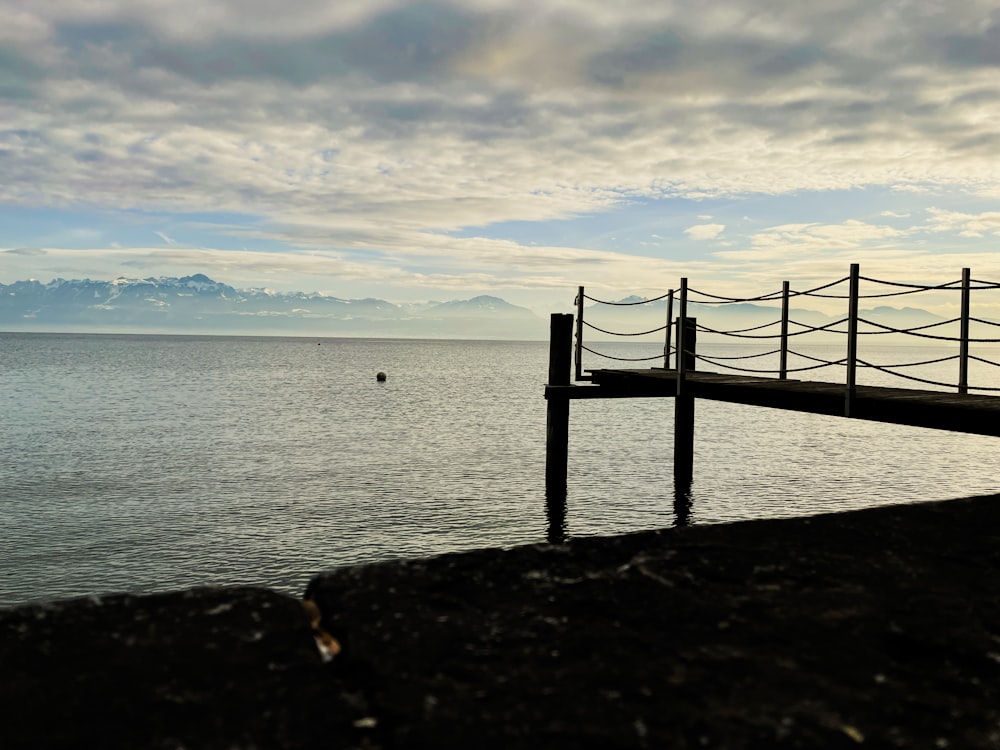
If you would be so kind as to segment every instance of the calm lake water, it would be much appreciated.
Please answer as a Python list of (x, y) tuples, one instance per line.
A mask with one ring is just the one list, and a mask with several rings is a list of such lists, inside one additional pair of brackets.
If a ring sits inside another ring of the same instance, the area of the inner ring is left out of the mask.
[[(554, 524), (545, 510), (544, 453), (547, 343), (124, 335), (0, 334), (0, 410), (3, 420), (0, 460), (0, 607), (32, 600), (120, 591), (147, 592), (209, 583), (262, 585), (299, 595), (312, 575), (324, 569), (361, 562), (669, 526), (677, 522), (672, 475), (672, 402), (668, 399), (577, 401), (571, 405), (570, 475), (565, 520)], [(945, 499), (999, 491), (996, 439), (701, 401), (697, 402), (696, 454), (688, 523), (810, 514), (883, 504)], [(657, 344), (599, 345), (619, 357), (653, 353)], [(933, 348), (890, 354), (930, 360)], [(706, 344), (705, 353), (732, 354), (733, 347)], [(610, 362), (591, 357), (587, 367), (609, 366)], [(376, 383), (375, 372), (388, 372), (388, 382)]]

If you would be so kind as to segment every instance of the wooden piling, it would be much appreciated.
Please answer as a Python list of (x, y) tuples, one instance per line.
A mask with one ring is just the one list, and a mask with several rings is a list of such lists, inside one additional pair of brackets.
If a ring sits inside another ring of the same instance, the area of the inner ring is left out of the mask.
[[(546, 493), (549, 498), (565, 494), (567, 485), (569, 420), (569, 399), (548, 397), (547, 404), (546, 462)], [(554, 386), (570, 386), (573, 363), (573, 314), (551, 314), (550, 323), (550, 342), (548, 384)]]
[(696, 341), (697, 323), (696, 319), (686, 317), (686, 293), (682, 293), (681, 316), (677, 319), (678, 337), (678, 388), (674, 403), (675, 412), (674, 433), (674, 469), (675, 491), (687, 486), (689, 490), (693, 475), (695, 400), (689, 389), (679, 382), (685, 377), (685, 372), (696, 370)]

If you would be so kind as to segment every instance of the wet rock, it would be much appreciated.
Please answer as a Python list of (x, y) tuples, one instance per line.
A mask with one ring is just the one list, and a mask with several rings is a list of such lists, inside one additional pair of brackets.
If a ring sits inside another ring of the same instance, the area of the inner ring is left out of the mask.
[[(319, 611), (292, 598), (257, 589), (202, 589), (163, 595), (74, 600), (0, 611), (0, 748), (47, 747), (611, 748), (939, 747), (996, 748), (1000, 740), (1000, 496), (795, 519), (695, 527), (502, 550), (489, 550), (333, 570), (314, 578), (307, 593)], [(326, 664), (319, 656), (313, 619), (323, 638), (341, 650)]]
[(0, 611), (0, 707), (0, 746), (7, 748), (160, 747), (164, 748), (309, 747), (315, 738), (348, 723), (349, 716), (338, 716), (336, 694), (326, 679), (306, 613), (299, 600), (262, 589), (201, 588), (178, 593), (144, 596), (115, 596), (70, 600)]
[(344, 643), (344, 660), (335, 666), (362, 691), (379, 721), (374, 741), (387, 747), (717, 748), (826, 747), (994, 747), (1000, 732), (1000, 497), (876, 510), (821, 517), (686, 528), (601, 539), (582, 539), (566, 546), (483, 551), (424, 560), (342, 569), (317, 577), (308, 589), (324, 613), (325, 626)]

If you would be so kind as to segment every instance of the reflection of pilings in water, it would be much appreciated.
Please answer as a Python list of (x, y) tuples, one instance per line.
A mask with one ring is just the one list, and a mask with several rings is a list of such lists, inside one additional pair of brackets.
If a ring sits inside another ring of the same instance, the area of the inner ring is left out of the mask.
[(567, 507), (567, 494), (565, 490), (560, 493), (548, 493), (546, 497), (546, 514), (548, 523), (546, 540), (550, 544), (564, 544), (568, 538), (566, 521)]
[(692, 486), (691, 478), (681, 479), (675, 475), (674, 494), (674, 511), (675, 515), (674, 526), (678, 527), (690, 525), (691, 520), (691, 513), (693, 505)]

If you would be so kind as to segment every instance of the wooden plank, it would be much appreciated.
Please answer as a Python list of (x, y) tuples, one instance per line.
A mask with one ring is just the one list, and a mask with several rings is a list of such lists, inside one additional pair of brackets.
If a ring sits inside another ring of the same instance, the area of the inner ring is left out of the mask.
[[(858, 385), (852, 409), (852, 418), (1000, 437), (1000, 396)], [(691, 394), (697, 398), (802, 412), (842, 416), (845, 385), (823, 381), (785, 380), (737, 374), (690, 371), (686, 373), (686, 382)], [(590, 370), (593, 386), (575, 386), (576, 391), (561, 391), (548, 386), (545, 393), (547, 398), (595, 398), (672, 397), (676, 395), (676, 371), (659, 368)]]

